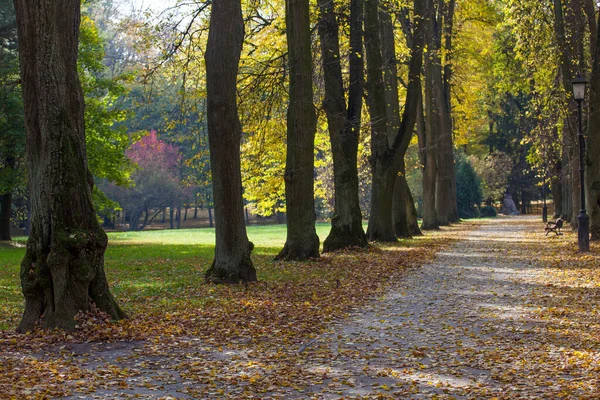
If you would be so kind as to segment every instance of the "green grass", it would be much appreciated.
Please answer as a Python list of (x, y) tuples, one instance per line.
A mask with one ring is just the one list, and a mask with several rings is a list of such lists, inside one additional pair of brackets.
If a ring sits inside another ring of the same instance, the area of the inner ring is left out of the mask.
[[(153, 301), (162, 303), (167, 307), (178, 291), (189, 291), (191, 287), (202, 283), (204, 273), (212, 261), (214, 249), (214, 228), (129, 232), (109, 232), (109, 245), (105, 255), (105, 268), (113, 292), (121, 301), (127, 310), (129, 303), (136, 303), (140, 301)], [(0, 329), (13, 329), (18, 321), (19, 314), (23, 308), (23, 300), (20, 289), (19, 264), (25, 253), (24, 245), (26, 238), (16, 238), (11, 245), (0, 245)], [(252, 257), (257, 265), (273, 264), (273, 258), (283, 247), (286, 237), (286, 225), (267, 225), (265, 226), (249, 226), (247, 230), (249, 238), (256, 246)], [(288, 272), (286, 268), (263, 268), (257, 267), (258, 280), (278, 281), (295, 279), (294, 275)], [(322, 243), (330, 231), (330, 223), (317, 223), (317, 232)], [(203, 297), (196, 301), (207, 301)]]

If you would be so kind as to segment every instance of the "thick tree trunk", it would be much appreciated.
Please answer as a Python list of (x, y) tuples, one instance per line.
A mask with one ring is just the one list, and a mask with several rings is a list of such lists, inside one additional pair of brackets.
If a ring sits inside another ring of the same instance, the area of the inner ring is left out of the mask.
[(409, 143), (417, 118), (417, 110), (421, 92), (420, 77), (422, 65), (424, 40), (423, 29), (424, 5), (422, 1), (415, 1), (415, 25), (413, 43), (409, 68), (409, 80), (404, 110), (397, 134), (389, 137), (387, 129), (387, 116), (382, 72), (383, 64), (381, 51), (379, 18), (377, 8), (377, 1), (365, 3), (365, 41), (367, 53), (368, 96), (372, 130), (371, 142), (372, 160), (372, 172), (373, 176), (371, 210), (367, 235), (371, 240), (384, 241), (395, 241), (396, 237), (393, 219), (393, 196), (396, 177), (401, 168), (403, 156)]
[[(380, 20), (385, 94), (388, 138), (394, 138), (400, 127), (400, 108), (398, 92), (398, 80), (397, 61), (395, 52), (394, 27), (390, 14), (386, 9), (379, 12)], [(393, 192), (393, 222), (396, 236), (400, 238), (411, 238), (412, 236), (408, 226), (408, 216), (407, 212), (410, 193), (405, 177), (405, 168), (404, 158), (408, 145), (402, 146), (400, 150), (396, 155), (400, 166), (395, 180)], [(408, 142), (412, 136), (412, 132), (407, 137)]]
[(12, 197), (12, 193), (6, 193), (0, 195), (0, 241), (8, 241), (12, 240), (11, 235), (11, 215)]
[(287, 152), (285, 174), (285, 181), (287, 224), (287, 239), (284, 247), (276, 259), (293, 260), (302, 260), (319, 257), (319, 241), (315, 227), (316, 215), (314, 209), (314, 143), (316, 128), (316, 118), (313, 101), (312, 72), (312, 61), (309, 4), (309, 0), (286, 0), (286, 29), (289, 63), (289, 105), (287, 119)]
[(339, 27), (331, 0), (319, 0), (320, 15), (319, 30), (322, 51), (325, 88), (325, 97), (323, 103), (323, 108), (327, 116), (333, 158), (335, 195), (334, 212), (331, 231), (324, 243), (323, 252), (333, 251), (349, 247), (366, 247), (368, 243), (362, 225), (362, 216), (359, 203), (358, 189), (357, 151), (361, 117), (363, 69), (362, 55), (362, 21), (363, 5), (362, 0), (351, 0), (351, 33), (349, 105), (346, 107), (339, 48)]
[[(590, 80), (591, 84), (589, 102), (589, 114), (587, 138), (586, 171), (587, 207), (589, 211), (591, 240), (600, 240), (600, 38), (599, 29), (596, 29), (597, 38), (593, 38), (594, 46), (592, 74)], [(599, 17), (597, 26), (600, 25), (600, 13)]]
[(564, 210), (564, 213), (569, 215), (572, 228), (577, 228), (577, 217), (580, 206), (579, 175), (579, 152), (577, 134), (577, 107), (571, 95), (571, 82), (577, 71), (582, 72), (583, 67), (576, 68), (575, 65), (582, 64), (584, 60), (583, 40), (586, 22), (584, 16), (582, 0), (568, 0), (568, 7), (564, 7), (563, 0), (554, 0), (554, 24), (556, 40), (560, 51), (560, 68), (563, 88), (567, 94), (568, 102), (567, 106), (569, 111), (568, 116), (564, 122), (563, 137), (563, 145), (567, 145), (568, 153), (568, 165), (565, 161), (562, 166), (568, 166), (570, 185), (563, 185), (563, 189), (570, 188), (568, 195), (571, 199), (567, 202), (571, 206), (570, 210)]
[(371, 157), (372, 179), (370, 218), (367, 233), (370, 240), (385, 242), (393, 242), (397, 240), (393, 222), (393, 190), (396, 177), (392, 158), (388, 152), (390, 145), (388, 134), (388, 120), (387, 116), (381, 40), (380, 34), (379, 5), (379, 0), (365, 0), (365, 22), (364, 31), (367, 66), (367, 83), (368, 103), (370, 115), (371, 133)]
[(215, 214), (215, 227), (216, 241), (214, 261), (205, 274), (205, 281), (216, 283), (233, 283), (257, 281), (256, 272), (251, 259), (252, 243), (248, 240), (243, 213), (242, 184), (240, 164), (240, 144), (242, 131), (237, 108), (237, 76), (244, 35), (244, 27), (240, 0), (220, 0), (213, 3), (210, 20), (210, 27), (205, 57), (206, 65), (208, 133), (212, 174), (212, 183)]
[(435, 100), (436, 96), (435, 91), (439, 90), (439, 86), (434, 85), (435, 64), (434, 60), (435, 56), (435, 45), (433, 45), (435, 29), (435, 18), (432, 10), (433, 6), (431, 0), (426, 1), (428, 6), (427, 13), (427, 35), (428, 50), (425, 59), (425, 85), (424, 89), (425, 117), (425, 131), (423, 143), (424, 160), (423, 181), (423, 199), (422, 224), (421, 229), (435, 229), (439, 228), (439, 222), (436, 209), (436, 189), (438, 162), (437, 149), (439, 133), (440, 117), (437, 109)]
[(86, 160), (83, 112), (83, 96), (77, 72), (78, 37), (80, 18), (80, 0), (15, 0), (19, 40), (19, 50), (23, 93), (32, 207), (31, 234), (28, 240), (26, 253), (21, 265), (21, 280), (25, 303), (25, 310), (18, 331), (23, 332), (33, 330), (39, 322), (42, 327), (73, 329), (75, 325), (75, 316), (79, 311), (89, 311), (94, 303), (98, 309), (117, 319), (126, 317), (110, 293), (104, 270), (104, 254), (107, 244), (107, 237), (99, 224), (92, 204), (91, 189), (93, 182)]

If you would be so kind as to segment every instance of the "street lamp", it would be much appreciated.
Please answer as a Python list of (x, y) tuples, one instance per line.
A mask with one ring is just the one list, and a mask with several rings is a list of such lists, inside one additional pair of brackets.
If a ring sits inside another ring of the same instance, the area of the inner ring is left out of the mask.
[(580, 168), (579, 166), (580, 178), (581, 208), (578, 217), (578, 236), (579, 252), (588, 252), (590, 248), (589, 245), (589, 218), (586, 212), (585, 197), (584, 170), (585, 139), (583, 135), (582, 122), (582, 103), (585, 97), (588, 82), (582, 76), (578, 75), (572, 82), (573, 96), (577, 103), (578, 107), (578, 128), (579, 150), (579, 154)]

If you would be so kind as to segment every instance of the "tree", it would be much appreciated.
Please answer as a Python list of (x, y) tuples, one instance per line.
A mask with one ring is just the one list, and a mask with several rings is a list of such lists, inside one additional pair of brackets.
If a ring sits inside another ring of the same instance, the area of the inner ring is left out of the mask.
[(409, 65), (408, 84), (404, 109), (398, 131), (388, 138), (387, 115), (382, 69), (383, 65), (380, 38), (380, 25), (378, 11), (378, 1), (365, 2), (365, 44), (367, 63), (367, 86), (369, 110), (371, 115), (372, 185), (371, 210), (367, 235), (370, 240), (383, 241), (397, 241), (393, 219), (393, 205), (394, 185), (417, 120), (417, 112), (421, 89), (420, 77), (423, 59), (423, 47), (424, 43), (423, 26), (424, 8), (421, 1), (414, 1), (415, 25), (413, 43)]
[(309, 258), (319, 257), (319, 239), (316, 233), (315, 224), (316, 217), (314, 209), (314, 143), (316, 128), (316, 117), (313, 103), (312, 66), (309, 0), (286, 0), (286, 31), (288, 47), (289, 69), (289, 105), (287, 117), (287, 149), (285, 173), (286, 210), (287, 214), (287, 239), (284, 247), (276, 258), (286, 260), (305, 260)]
[(425, 58), (425, 83), (423, 89), (424, 94), (422, 100), (424, 103), (423, 109), (425, 116), (425, 128), (420, 138), (420, 147), (423, 154), (423, 198), (422, 229), (434, 229), (439, 228), (439, 221), (436, 206), (436, 182), (438, 174), (438, 139), (440, 134), (439, 121), (439, 110), (436, 106), (434, 90), (439, 90), (441, 85), (435, 85), (434, 81), (435, 71), (435, 58), (436, 46), (434, 45), (436, 32), (436, 18), (433, 10), (434, 8), (432, 0), (426, 0), (426, 15), (425, 30), (428, 44), (427, 51)]
[[(590, 80), (591, 84), (589, 102), (586, 165), (587, 202), (590, 216), (590, 226), (591, 240), (600, 240), (600, 30), (596, 28), (598, 37), (594, 40), (593, 64), (592, 73)], [(600, 25), (600, 13), (599, 17), (598, 25)]]
[(362, 44), (362, 26), (363, 0), (352, 0), (350, 6), (350, 71), (348, 97), (348, 106), (346, 103), (339, 49), (339, 25), (335, 14), (333, 0), (319, 0), (320, 18), (318, 27), (321, 45), (325, 86), (325, 97), (323, 101), (323, 108), (327, 116), (333, 159), (335, 200), (331, 231), (324, 243), (323, 252), (332, 251), (348, 247), (364, 247), (368, 245), (367, 239), (362, 226), (362, 218), (358, 194), (358, 180), (357, 157), (361, 117), (363, 77)]
[(244, 29), (240, 0), (220, 0), (212, 4), (209, 34), (205, 58), (206, 62), (207, 104), (208, 132), (213, 184), (213, 193), (215, 208), (215, 226), (216, 238), (215, 257), (205, 276), (206, 282), (223, 283), (234, 283), (256, 281), (256, 272), (250, 256), (253, 246), (247, 237), (244, 218), (240, 161), (240, 143), (242, 130), (238, 114), (236, 95), (237, 74), (244, 36)]
[(110, 292), (104, 269), (104, 253), (108, 239), (98, 222), (92, 203), (91, 192), (93, 183), (86, 159), (83, 111), (84, 98), (77, 71), (77, 52), (80, 17), (80, 0), (16, 0), (15, 4), (18, 30), (20, 65), (23, 93), (32, 207), (31, 234), (28, 240), (26, 253), (21, 265), (22, 290), (25, 297), (25, 310), (18, 331), (31, 331), (39, 321), (43, 327), (74, 328), (77, 312), (90, 310), (92, 304), (115, 319), (126, 317)]

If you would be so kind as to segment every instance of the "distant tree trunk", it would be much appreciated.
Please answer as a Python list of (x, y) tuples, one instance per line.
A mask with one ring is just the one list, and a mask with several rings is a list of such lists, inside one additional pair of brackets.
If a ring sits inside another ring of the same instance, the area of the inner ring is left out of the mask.
[[(589, 210), (591, 240), (600, 240), (600, 34), (600, 30), (596, 29), (597, 36), (594, 40), (593, 66), (590, 80), (591, 84), (590, 90), (589, 105), (587, 141), (586, 168), (587, 206)], [(600, 25), (600, 15), (599, 13), (598, 25)]]
[(197, 199), (195, 199), (194, 210), (194, 214), (193, 219), (197, 219), (198, 209), (198, 203)]
[(12, 197), (12, 193), (6, 193), (0, 195), (0, 241), (11, 241), (11, 215)]
[(183, 221), (187, 221), (188, 210), (189, 208), (187, 204), (186, 204), (184, 208), (185, 212), (184, 210), (184, 217)]
[(181, 207), (182, 206), (178, 205), (176, 211), (176, 229), (180, 229), (181, 225)]
[(170, 213), (170, 229), (174, 229), (175, 227), (175, 218), (174, 220), (175, 213), (175, 209), (173, 205), (172, 203), (169, 209)]
[(237, 76), (244, 35), (244, 27), (240, 0), (221, 0), (213, 2), (210, 20), (210, 27), (205, 57), (206, 63), (207, 106), (208, 131), (216, 224), (215, 231), (216, 237), (215, 258), (205, 277), (206, 282), (221, 283), (233, 283), (257, 281), (256, 272), (251, 259), (253, 245), (248, 239), (244, 222), (240, 160), (241, 125), (239, 120), (237, 104)]
[(349, 247), (364, 247), (368, 245), (367, 239), (362, 226), (362, 217), (359, 203), (358, 184), (357, 155), (361, 117), (363, 76), (362, 45), (362, 24), (363, 4), (362, 0), (351, 0), (351, 26), (350, 75), (349, 100), (347, 108), (345, 98), (339, 48), (339, 28), (332, 0), (319, 0), (320, 13), (319, 32), (322, 52), (325, 87), (325, 97), (323, 103), (323, 108), (327, 116), (333, 159), (335, 199), (331, 231), (324, 243), (323, 253)]
[[(440, 134), (438, 140), (438, 162), (436, 194), (436, 209), (439, 223), (445, 225), (451, 222), (459, 222), (457, 203), (455, 169), (454, 164), (453, 126), (451, 115), (451, 104), (452, 52), (453, 27), (455, 4), (455, 0), (441, 1), (438, 7), (443, 20), (436, 28), (435, 40), (438, 51), (434, 52), (434, 83), (437, 87), (435, 91), (436, 103), (440, 118)], [(441, 48), (441, 38), (442, 32), (444, 37), (445, 65), (442, 66), (440, 54)]]
[(309, 258), (319, 257), (319, 239), (316, 233), (315, 225), (316, 217), (314, 207), (314, 142), (316, 130), (316, 118), (313, 101), (312, 72), (312, 59), (309, 4), (309, 0), (286, 0), (286, 31), (288, 47), (289, 71), (289, 105), (287, 117), (287, 151), (285, 173), (286, 210), (287, 214), (287, 239), (284, 247), (276, 258), (286, 260), (305, 260)]
[(207, 206), (208, 215), (209, 219), (209, 227), (212, 228), (214, 227), (212, 211), (212, 208)]
[(249, 212), (247, 207), (244, 207), (245, 217), (246, 225), (250, 225), (250, 219)]
[(166, 207), (163, 207), (162, 211), (161, 222), (163, 225), (166, 221)]
[(21, 281), (25, 302), (25, 309), (18, 332), (32, 331), (39, 322), (41, 327), (71, 329), (75, 327), (75, 316), (79, 311), (89, 311), (93, 304), (117, 320), (125, 317), (110, 292), (104, 270), (104, 254), (107, 244), (107, 237), (98, 222), (92, 203), (91, 190), (94, 181), (87, 167), (83, 113), (83, 95), (77, 72), (78, 37), (80, 18), (80, 0), (15, 0), (17, 18), (21, 75), (23, 94), (32, 209), (31, 234), (28, 240), (26, 253), (21, 265)]
[(550, 189), (552, 194), (554, 209), (554, 219), (561, 217), (562, 207), (563, 209), (562, 192), (563, 190), (562, 185), (562, 181), (561, 177), (562, 173), (562, 168), (560, 160), (553, 163), (552, 177), (550, 180)]

